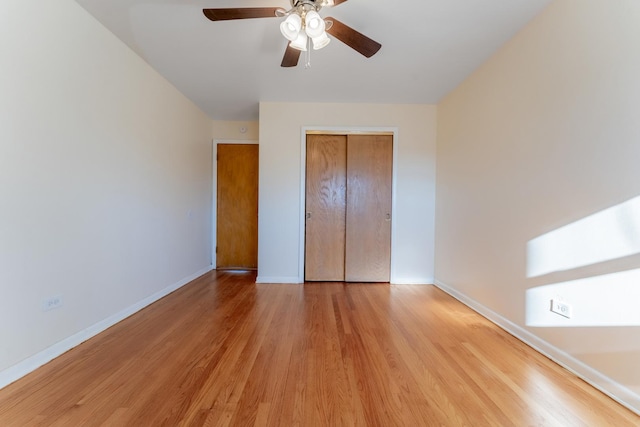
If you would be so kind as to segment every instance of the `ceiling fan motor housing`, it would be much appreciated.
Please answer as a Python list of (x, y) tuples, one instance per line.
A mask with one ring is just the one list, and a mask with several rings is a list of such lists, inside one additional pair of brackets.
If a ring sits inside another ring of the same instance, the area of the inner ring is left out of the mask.
[(293, 9), (304, 4), (308, 5), (312, 7), (317, 11), (326, 6), (334, 6), (334, 0), (290, 0)]

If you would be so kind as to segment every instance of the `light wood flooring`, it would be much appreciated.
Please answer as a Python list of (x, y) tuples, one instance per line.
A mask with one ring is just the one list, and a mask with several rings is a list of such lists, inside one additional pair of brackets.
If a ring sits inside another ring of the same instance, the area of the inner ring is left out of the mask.
[(255, 425), (314, 426), (639, 426), (640, 418), (432, 286), (403, 286), (379, 284), (318, 283), (303, 285), (255, 285), (255, 274), (211, 272), (0, 391), (0, 426), (250, 426)]

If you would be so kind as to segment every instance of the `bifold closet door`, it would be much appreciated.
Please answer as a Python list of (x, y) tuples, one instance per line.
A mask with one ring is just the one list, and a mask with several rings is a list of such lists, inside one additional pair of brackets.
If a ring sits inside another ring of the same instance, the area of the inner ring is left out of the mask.
[(305, 280), (312, 281), (345, 281), (345, 275), (346, 177), (347, 135), (308, 135), (306, 153), (306, 215), (305, 238)]
[(389, 135), (349, 135), (347, 145), (347, 194), (346, 229), (345, 280), (351, 282), (390, 282), (391, 235), (392, 179), (393, 138)]

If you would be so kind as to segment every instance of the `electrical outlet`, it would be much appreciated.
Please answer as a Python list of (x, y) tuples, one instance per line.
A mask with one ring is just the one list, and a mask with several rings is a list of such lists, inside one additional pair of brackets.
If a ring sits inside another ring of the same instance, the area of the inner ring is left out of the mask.
[(551, 306), (550, 310), (555, 313), (570, 319), (572, 315), (572, 306), (565, 302), (559, 299), (551, 299)]
[(63, 299), (61, 295), (57, 295), (59, 296), (55, 296), (48, 298), (44, 299), (42, 302), (42, 311), (48, 311), (61, 307), (63, 304)]

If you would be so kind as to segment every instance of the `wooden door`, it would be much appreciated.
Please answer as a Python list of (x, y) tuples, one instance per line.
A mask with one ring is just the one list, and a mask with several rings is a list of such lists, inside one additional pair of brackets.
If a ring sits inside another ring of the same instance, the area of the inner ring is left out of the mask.
[(393, 137), (386, 135), (349, 135), (347, 147), (347, 202), (346, 227), (345, 281), (353, 282), (390, 282), (392, 183)]
[(345, 135), (307, 135), (306, 200), (305, 255), (305, 280), (312, 281), (343, 281), (345, 277), (344, 273), (345, 257), (346, 183), (346, 145), (347, 139)]
[(216, 269), (257, 269), (258, 229), (258, 144), (217, 144), (217, 248)]

